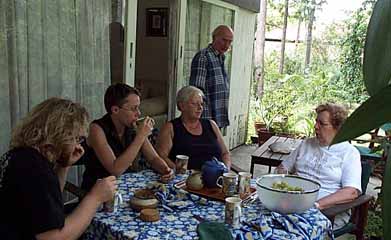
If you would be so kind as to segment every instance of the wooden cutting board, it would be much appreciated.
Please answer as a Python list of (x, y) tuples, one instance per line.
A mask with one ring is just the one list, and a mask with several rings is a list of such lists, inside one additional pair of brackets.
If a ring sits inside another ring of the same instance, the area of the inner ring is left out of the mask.
[[(223, 193), (221, 188), (209, 188), (205, 187), (200, 190), (195, 190), (187, 188), (185, 179), (175, 184), (174, 186), (177, 188), (183, 189), (191, 193), (193, 193), (202, 197), (204, 197), (208, 199), (216, 200), (224, 202), (225, 201), (225, 197)], [(250, 189), (250, 193), (247, 194), (240, 198), (243, 200), (250, 196), (251, 195), (255, 194), (256, 190), (256, 189), (251, 187)]]

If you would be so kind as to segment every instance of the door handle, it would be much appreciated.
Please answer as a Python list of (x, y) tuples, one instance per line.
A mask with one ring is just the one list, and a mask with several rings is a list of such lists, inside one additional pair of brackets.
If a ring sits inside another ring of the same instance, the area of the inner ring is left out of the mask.
[(133, 54), (133, 42), (130, 42), (130, 58), (132, 58)]

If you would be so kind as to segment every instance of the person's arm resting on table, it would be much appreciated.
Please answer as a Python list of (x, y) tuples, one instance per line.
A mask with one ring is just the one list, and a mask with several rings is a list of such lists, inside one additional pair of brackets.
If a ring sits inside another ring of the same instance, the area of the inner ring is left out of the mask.
[(222, 157), (222, 160), (229, 170), (231, 168), (232, 162), (230, 157), (230, 153), (224, 142), (222, 135), (216, 123), (212, 120), (210, 120), (212, 127), (214, 132), (217, 137), (217, 140), (220, 146), (222, 154), (221, 159)]
[(147, 139), (142, 147), (142, 151), (147, 160), (151, 163), (152, 168), (161, 174), (161, 181), (163, 182), (167, 182), (174, 178), (174, 172), (167, 164), (157, 153), (148, 139)]
[(157, 146), (156, 149), (158, 153), (164, 160), (170, 168), (175, 169), (175, 160), (176, 159), (172, 160), (168, 157), (173, 145), (172, 141), (174, 136), (173, 127), (171, 122), (166, 122), (163, 126), (160, 131), (157, 142)]
[(37, 240), (53, 240), (62, 239), (67, 240), (78, 239), (83, 233), (87, 228), (95, 214), (98, 208), (102, 203), (110, 200), (113, 196), (116, 190), (115, 177), (111, 176), (97, 182), (92, 189), (83, 199), (76, 209), (72, 213), (66, 217), (64, 225), (61, 229), (55, 229), (44, 232), (36, 235)]

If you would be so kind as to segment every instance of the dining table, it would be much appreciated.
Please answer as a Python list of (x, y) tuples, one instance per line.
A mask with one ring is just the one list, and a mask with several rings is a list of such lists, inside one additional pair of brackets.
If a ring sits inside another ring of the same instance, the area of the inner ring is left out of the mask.
[[(151, 170), (144, 170), (140, 172), (125, 173), (117, 179), (118, 187), (118, 192), (122, 195), (123, 201), (119, 206), (116, 212), (107, 212), (102, 209), (97, 212), (84, 235), (84, 239), (135, 239), (139, 240), (146, 239), (198, 239), (197, 227), (200, 221), (207, 221), (224, 223), (224, 202), (205, 198), (176, 187), (176, 183), (181, 182), (187, 178), (188, 174), (178, 175), (168, 184), (159, 183), (159, 174)], [(317, 208), (312, 208), (301, 214), (291, 214), (285, 215), (267, 210), (257, 198), (246, 206), (243, 205), (240, 226), (234, 228), (226, 223), (225, 225), (232, 235), (233, 239), (333, 239), (331, 222)], [(140, 212), (134, 210), (129, 206), (129, 201), (137, 189), (154, 188), (167, 192), (167, 199), (163, 198), (157, 208), (160, 215), (160, 220), (153, 222), (146, 222), (140, 219)], [(255, 180), (251, 179), (251, 186), (255, 189)]]
[(269, 146), (274, 143), (280, 142), (285, 144), (290, 147), (291, 151), (298, 147), (302, 141), (302, 139), (299, 139), (281, 136), (273, 136), (267, 140), (267, 141), (257, 148), (251, 156), (250, 172), (253, 174), (255, 164), (258, 164), (268, 166), (268, 173), (271, 173), (271, 167), (277, 167), (283, 161), (289, 157), (289, 153), (285, 153), (275, 152), (272, 151)]

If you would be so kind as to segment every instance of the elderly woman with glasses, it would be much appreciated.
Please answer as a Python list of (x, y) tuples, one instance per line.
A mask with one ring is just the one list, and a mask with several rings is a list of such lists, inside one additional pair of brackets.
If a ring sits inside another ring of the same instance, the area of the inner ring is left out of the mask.
[[(104, 103), (107, 113), (101, 118), (93, 121), (90, 126), (87, 142), (92, 149), (86, 158), (86, 169), (83, 176), (82, 188), (87, 190), (94, 184), (96, 180), (109, 175), (119, 176), (124, 173), (130, 171), (140, 171), (150, 166), (155, 170), (161, 174), (161, 181), (166, 182), (172, 179), (174, 175), (173, 171), (166, 163), (156, 152), (148, 139), (154, 123), (152, 118), (146, 117), (140, 124), (136, 125), (136, 123), (141, 114), (139, 109), (140, 103), (140, 93), (134, 88), (122, 83), (118, 83), (108, 87), (104, 97)], [(147, 162), (143, 161), (145, 158)]]
[(171, 168), (175, 168), (175, 161), (176, 155), (185, 155), (189, 156), (188, 169), (195, 169), (200, 170), (205, 161), (210, 160), (214, 157), (225, 164), (229, 169), (231, 166), (231, 160), (229, 151), (225, 145), (219, 129), (217, 125), (213, 120), (201, 119), (204, 103), (203, 99), (204, 95), (200, 89), (192, 86), (186, 86), (178, 91), (176, 100), (178, 108), (181, 113), (180, 117), (166, 123), (162, 128), (158, 139), (157, 150), (159, 154), (167, 163)]
[(292, 173), (318, 181), (321, 185), (317, 202), (314, 204), (320, 209), (326, 208), (339, 203), (348, 202), (358, 197), (361, 191), (361, 168), (360, 155), (357, 149), (348, 142), (344, 142), (331, 145), (333, 139), (347, 117), (347, 112), (345, 108), (339, 105), (327, 103), (318, 106), (316, 109), (317, 116), (315, 124), (315, 129), (316, 137), (304, 140), (298, 148), (285, 160), (277, 167), (276, 172), (281, 173)]

